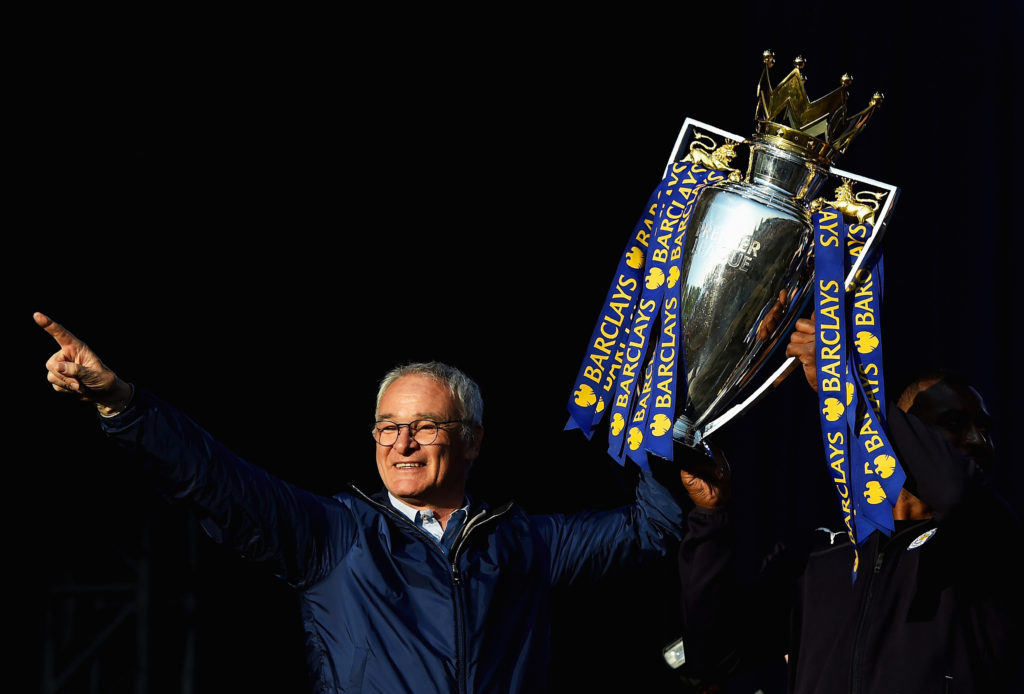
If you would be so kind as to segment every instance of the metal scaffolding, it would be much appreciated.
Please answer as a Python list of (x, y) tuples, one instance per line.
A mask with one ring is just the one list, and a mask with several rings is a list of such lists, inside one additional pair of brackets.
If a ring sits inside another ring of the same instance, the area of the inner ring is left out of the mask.
[[(104, 532), (66, 553), (52, 572), (44, 606), (41, 687), (42, 694), (194, 694), (196, 593), (193, 581), (174, 579), (174, 590), (158, 592), (154, 574), (154, 515), (140, 514), (130, 528)], [(196, 555), (196, 523), (190, 514), (170, 529), (184, 556), (178, 567), (195, 577)], [(168, 551), (162, 538), (158, 551)], [(158, 645), (159, 655), (154, 656), (154, 645)]]

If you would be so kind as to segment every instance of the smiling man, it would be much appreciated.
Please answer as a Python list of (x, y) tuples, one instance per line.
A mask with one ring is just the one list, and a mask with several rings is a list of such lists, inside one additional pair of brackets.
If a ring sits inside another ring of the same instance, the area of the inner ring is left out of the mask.
[[(380, 386), (374, 435), (379, 445), (376, 454), (378, 471), (386, 487), (394, 497), (419, 511), (428, 510), (437, 515), (442, 524), (454, 510), (464, 505), (464, 489), (469, 467), (479, 453), (482, 434), (480, 403), (468, 383), (458, 378), (452, 379), (456, 394), (445, 387), (444, 369), (438, 365), (429, 366), (410, 366), (391, 371)], [(460, 398), (468, 401), (460, 408)], [(464, 391), (462, 398), (457, 395), (460, 388)]]
[[(299, 593), (312, 692), (426, 693), (431, 692), (537, 694), (547, 691), (553, 592), (558, 587), (580, 585), (666, 557), (682, 535), (681, 498), (640, 469), (635, 503), (613, 509), (572, 514), (530, 515), (511, 502), (496, 509), (466, 493), (467, 473), (481, 450), (483, 405), (478, 385), (457, 368), (438, 362), (405, 364), (390, 371), (379, 384), (372, 434), (376, 442), (376, 465), (385, 489), (371, 495), (353, 486), (330, 497), (314, 494), (275, 477), (230, 451), (175, 407), (117, 376), (83, 341), (43, 313), (33, 318), (60, 346), (46, 363), (47, 379), (55, 391), (95, 405), (103, 432), (134, 453), (164, 497), (198, 507), (206, 533), (248, 560), (265, 564)], [(678, 467), (667, 480), (679, 483)]]

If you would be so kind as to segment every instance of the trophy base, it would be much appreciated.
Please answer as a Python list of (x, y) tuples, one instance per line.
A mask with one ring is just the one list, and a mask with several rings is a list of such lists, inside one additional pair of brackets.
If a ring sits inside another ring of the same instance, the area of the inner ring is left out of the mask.
[(685, 415), (679, 415), (673, 426), (672, 435), (674, 440), (688, 447), (701, 449), (704, 448), (702, 432), (694, 426), (694, 421)]

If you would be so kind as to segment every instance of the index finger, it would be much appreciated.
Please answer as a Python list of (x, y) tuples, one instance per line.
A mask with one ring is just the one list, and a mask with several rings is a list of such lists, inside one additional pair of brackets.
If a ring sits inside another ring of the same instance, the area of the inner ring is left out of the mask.
[(36, 312), (32, 315), (36, 323), (54, 338), (61, 347), (66, 347), (79, 340), (69, 331), (60, 324), (41, 312)]

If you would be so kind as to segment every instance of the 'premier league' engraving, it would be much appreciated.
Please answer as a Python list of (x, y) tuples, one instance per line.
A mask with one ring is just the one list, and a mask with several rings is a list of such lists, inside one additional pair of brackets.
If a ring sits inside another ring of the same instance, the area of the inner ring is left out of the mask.
[(762, 243), (751, 234), (745, 233), (741, 230), (711, 226), (704, 224), (697, 230), (696, 234), (711, 252), (711, 257), (725, 266), (743, 272), (747, 271), (756, 258)]

